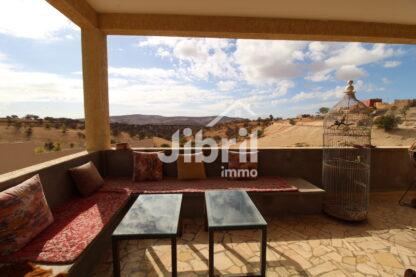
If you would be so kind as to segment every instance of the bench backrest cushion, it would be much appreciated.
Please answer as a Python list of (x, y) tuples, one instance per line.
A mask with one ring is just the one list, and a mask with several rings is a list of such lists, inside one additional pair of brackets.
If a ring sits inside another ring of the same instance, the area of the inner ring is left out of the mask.
[(50, 209), (46, 201), (39, 175), (38, 174), (18, 185), (1, 192), (0, 193), (0, 255), (7, 255), (20, 249), (53, 222), (53, 217)]
[(207, 178), (204, 164), (202, 160), (202, 152), (194, 154), (179, 154), (177, 162), (177, 175), (178, 180), (192, 180), (205, 179)]
[(158, 158), (158, 152), (142, 152), (134, 151), (133, 154), (134, 164), (133, 177), (133, 181), (159, 181), (163, 179), (163, 165), (162, 161)]
[(103, 185), (104, 181), (94, 164), (90, 161), (88, 163), (69, 169), (70, 174), (75, 183), (76, 186), (81, 195), (85, 197), (89, 196), (96, 191)]
[[(257, 155), (259, 151), (253, 152), (247, 152), (229, 151), (228, 162), (228, 167), (229, 171), (227, 177), (231, 179), (237, 179), (242, 180), (249, 179), (253, 179), (257, 178), (257, 172), (258, 166), (257, 161), (251, 161), (252, 155)], [(256, 174), (251, 174), (253, 170)]]

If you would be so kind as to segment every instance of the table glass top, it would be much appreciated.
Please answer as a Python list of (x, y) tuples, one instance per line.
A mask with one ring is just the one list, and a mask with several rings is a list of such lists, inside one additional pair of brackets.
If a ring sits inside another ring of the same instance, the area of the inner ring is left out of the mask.
[(181, 194), (145, 194), (139, 196), (133, 204), (122, 220), (113, 233), (113, 236), (156, 235), (173, 235), (177, 234), (182, 198)]
[(246, 192), (241, 190), (212, 190), (205, 192), (205, 199), (207, 211), (208, 225), (210, 227), (219, 228), (223, 227), (266, 226), (266, 222)]

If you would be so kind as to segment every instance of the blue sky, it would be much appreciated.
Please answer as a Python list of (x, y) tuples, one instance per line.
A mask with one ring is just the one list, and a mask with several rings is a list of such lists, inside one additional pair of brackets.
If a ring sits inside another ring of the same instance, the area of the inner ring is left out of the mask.
[[(258, 116), (292, 116), (302, 113), (314, 113), (322, 106), (332, 106), (341, 96), (346, 80), (354, 78), (359, 99), (376, 98), (391, 101), (397, 98), (415, 98), (416, 46), (403, 45), (291, 41), (239, 40), (222, 39), (109, 36), (108, 41), (110, 100), (110, 114), (115, 115), (140, 113), (145, 114), (176, 115), (196, 116), (220, 114), (235, 102), (245, 103)], [(22, 115), (30, 113), (46, 116), (83, 117), (80, 29), (42, 0), (5, 0), (0, 16), (0, 116), (13, 114)], [(234, 116), (250, 116), (235, 110)]]

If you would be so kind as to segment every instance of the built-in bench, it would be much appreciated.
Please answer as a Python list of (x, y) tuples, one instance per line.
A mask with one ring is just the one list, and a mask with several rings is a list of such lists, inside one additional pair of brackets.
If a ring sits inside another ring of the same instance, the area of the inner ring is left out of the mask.
[[(92, 265), (98, 262), (101, 256), (96, 253), (104, 253), (104, 249), (109, 248), (109, 236), (129, 206), (133, 197), (141, 193), (151, 193), (152, 189), (143, 190), (143, 184), (131, 182), (133, 166), (132, 152), (127, 150), (121, 151), (109, 150), (92, 153), (80, 153), (0, 176), (0, 191), (20, 183), (36, 174), (40, 175), (44, 188), (45, 195), (57, 221), (50, 226), (30, 243), (27, 249), (23, 248), (21, 254), (17, 253), (9, 258), (27, 258), (33, 261), (33, 255), (36, 251), (41, 252), (42, 242), (50, 242), (50, 246), (59, 240), (59, 231), (69, 227), (75, 232), (83, 232), (75, 226), (65, 222), (59, 211), (65, 210), (70, 213), (70, 207), (81, 202), (90, 200), (80, 199), (77, 191), (68, 173), (68, 169), (85, 163), (92, 160), (102, 175), (106, 177), (106, 184), (101, 191), (92, 196), (94, 200), (79, 209), (73, 209), (72, 214), (66, 216), (72, 217), (71, 222), (90, 213), (90, 205), (100, 205), (113, 196), (97, 196), (97, 194), (113, 194), (122, 193), (123, 189), (129, 187), (128, 195), (134, 195), (128, 200), (115, 197), (118, 201), (115, 209), (110, 210), (106, 208), (101, 209), (103, 213), (108, 212), (103, 223), (88, 239), (84, 240), (85, 245), (71, 245), (75, 247), (80, 247), (80, 255), (69, 258), (67, 263), (62, 263), (62, 257), (57, 257), (55, 261), (60, 263), (46, 263), (41, 259), (36, 263), (46, 269), (52, 269), (54, 274), (65, 273), (71, 276), (87, 276)], [(207, 180), (181, 182), (176, 180), (176, 163), (164, 164), (164, 175), (166, 179), (159, 184), (153, 183), (153, 187), (159, 187), (152, 192), (163, 192), (163, 184), (169, 183), (170, 192), (184, 192), (183, 216), (203, 216), (203, 192), (207, 189), (223, 189), (238, 188), (247, 190), (255, 203), (262, 213), (270, 215), (282, 212), (309, 213), (321, 211), (322, 198), (324, 191), (302, 179), (286, 177), (280, 178), (273, 175), (269, 165), (260, 151), (259, 156), (259, 176), (265, 176), (253, 181), (229, 181), (220, 178), (222, 164), (219, 157), (214, 163), (206, 164)], [(280, 181), (290, 185), (286, 191), (278, 191)], [(120, 191), (108, 190), (109, 186), (115, 186), (123, 179), (124, 185), (119, 183)], [(177, 189), (171, 189), (177, 185)], [(135, 186), (137, 191), (132, 190)]]

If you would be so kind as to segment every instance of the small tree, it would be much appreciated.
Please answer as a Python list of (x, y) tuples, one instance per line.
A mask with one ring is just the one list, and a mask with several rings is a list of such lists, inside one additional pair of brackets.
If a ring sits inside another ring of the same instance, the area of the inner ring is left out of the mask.
[(29, 139), (32, 137), (33, 133), (32, 127), (28, 127), (25, 131), (25, 136)]
[(85, 139), (85, 134), (81, 132), (77, 132), (77, 135), (79, 139)]
[(322, 107), (319, 109), (319, 113), (322, 114), (327, 114), (329, 112), (329, 108), (327, 107)]
[(53, 150), (56, 151), (61, 151), (61, 144), (58, 142), (54, 144), (54, 146)]
[(385, 114), (387, 115), (380, 116), (375, 118), (374, 123), (378, 128), (381, 128), (385, 130), (385, 131), (389, 131), (395, 128), (402, 122), (400, 118), (401, 117), (396, 117), (395, 115), (391, 114)]
[(64, 134), (66, 134), (67, 130), (67, 125), (66, 124), (62, 124), (61, 128), (61, 132)]
[(274, 119), (273, 115), (270, 114), (269, 117), (270, 121), (273, 121)]
[(22, 123), (19, 121), (18, 121), (14, 123), (14, 128), (15, 126), (16, 131), (20, 131), (21, 127), (22, 127)]
[(47, 151), (52, 151), (54, 149), (54, 145), (53, 142), (49, 141), (47, 142), (45, 142), (43, 147), (45, 147), (43, 148)]

